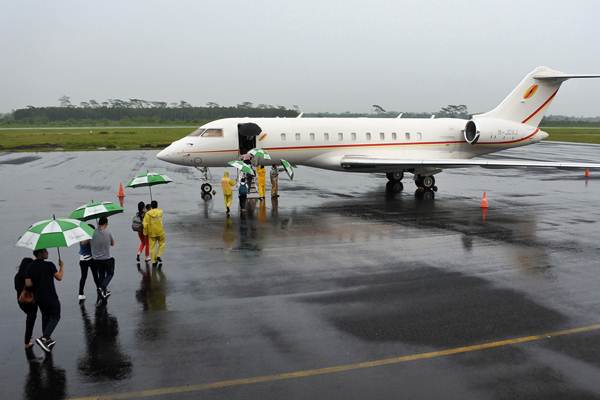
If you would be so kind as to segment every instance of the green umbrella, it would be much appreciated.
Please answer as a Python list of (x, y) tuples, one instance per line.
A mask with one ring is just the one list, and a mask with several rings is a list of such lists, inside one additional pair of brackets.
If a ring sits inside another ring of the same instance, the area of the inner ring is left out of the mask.
[(256, 158), (262, 158), (270, 160), (271, 158), (271, 156), (264, 150), (260, 148), (255, 148), (250, 150), (249, 149), (248, 154), (249, 154)]
[(166, 184), (172, 182), (170, 178), (165, 175), (159, 174), (155, 172), (148, 172), (140, 174), (131, 180), (127, 185), (127, 187), (131, 187), (133, 188), (146, 186), (149, 187), (151, 202), (152, 200), (152, 195), (151, 186), (162, 184)]
[[(26, 231), (19, 239), (16, 245), (34, 250), (53, 248), (68, 247), (81, 241), (91, 239), (93, 235), (94, 231), (88, 224), (78, 220), (72, 219), (57, 219), (53, 217), (52, 219), (40, 221), (33, 224)], [(60, 258), (60, 250), (59, 252), (59, 260)]]
[(84, 221), (92, 219), (96, 219), (105, 216), (107, 217), (118, 213), (122, 213), (124, 209), (115, 203), (106, 201), (102, 202), (97, 201), (93, 201), (87, 204), (86, 204), (79, 207), (70, 214), (70, 218), (76, 219)]
[(234, 160), (236, 161), (229, 161), (228, 164), (236, 168), (242, 172), (247, 174), (254, 175), (255, 175), (254, 171), (251, 167), (251, 166), (239, 160)]
[(293, 180), (294, 175), (294, 171), (292, 165), (287, 161), (283, 159), (281, 159), (281, 163), (284, 168), (285, 171), (291, 180)]

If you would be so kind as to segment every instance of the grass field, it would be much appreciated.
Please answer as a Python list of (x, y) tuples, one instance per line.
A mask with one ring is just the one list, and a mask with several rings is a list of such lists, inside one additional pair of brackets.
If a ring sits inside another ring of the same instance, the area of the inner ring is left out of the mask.
[[(166, 147), (167, 145), (193, 131), (194, 127), (120, 127), (116, 128), (34, 128), (0, 129), (0, 151), (32, 151), (117, 149), (122, 150), (145, 149), (153, 148), (157, 149)], [(600, 127), (592, 128), (547, 127), (542, 129), (551, 135), (547, 140), (600, 144)]]
[(67, 128), (63, 129), (51, 128), (13, 129), (0, 130), (0, 151), (42, 151), (65, 150), (84, 150), (113, 149), (128, 150), (150, 148), (163, 148), (194, 130), (190, 127), (153, 127), (149, 128), (131, 127), (121, 128)]
[(541, 129), (550, 134), (549, 138), (545, 140), (570, 142), (587, 143), (600, 144), (600, 127), (583, 127), (579, 128), (561, 127), (547, 127)]

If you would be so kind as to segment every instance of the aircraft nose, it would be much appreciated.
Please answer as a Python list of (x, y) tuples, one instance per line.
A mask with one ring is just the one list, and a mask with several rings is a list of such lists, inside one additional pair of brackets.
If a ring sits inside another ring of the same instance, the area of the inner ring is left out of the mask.
[(156, 157), (160, 160), (168, 162), (172, 162), (174, 154), (173, 155), (174, 152), (173, 145), (171, 144), (157, 154)]

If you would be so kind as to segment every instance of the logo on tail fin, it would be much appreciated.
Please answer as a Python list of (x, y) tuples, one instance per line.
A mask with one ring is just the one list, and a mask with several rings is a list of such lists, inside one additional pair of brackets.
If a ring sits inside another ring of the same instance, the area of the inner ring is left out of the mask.
[(523, 99), (528, 99), (534, 96), (538, 88), (538, 86), (537, 84), (533, 84), (526, 90), (523, 96)]

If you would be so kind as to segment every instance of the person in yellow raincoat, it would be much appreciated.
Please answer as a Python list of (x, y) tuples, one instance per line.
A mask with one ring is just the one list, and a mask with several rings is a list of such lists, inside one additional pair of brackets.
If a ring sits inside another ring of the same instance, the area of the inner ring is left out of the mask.
[(233, 193), (233, 189), (237, 182), (229, 177), (229, 172), (225, 171), (222, 178), (221, 183), (224, 199), (226, 210), (227, 215), (231, 214), (230, 213), (230, 208), (232, 204)]
[(260, 200), (264, 200), (265, 196), (266, 188), (266, 171), (264, 166), (260, 165), (257, 170), (257, 178), (258, 192)]
[(164, 251), (166, 238), (163, 226), (163, 210), (158, 207), (158, 202), (154, 199), (151, 203), (151, 210), (146, 212), (143, 222), (143, 233), (149, 240), (151, 255), (153, 266), (157, 266), (160, 262), (162, 266), (162, 261), (161, 257)]

